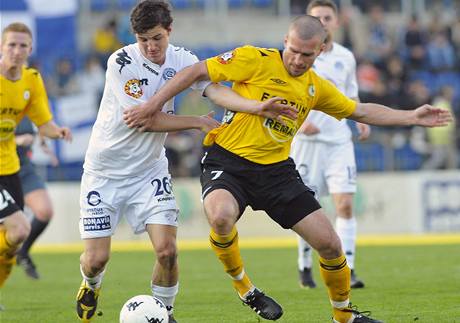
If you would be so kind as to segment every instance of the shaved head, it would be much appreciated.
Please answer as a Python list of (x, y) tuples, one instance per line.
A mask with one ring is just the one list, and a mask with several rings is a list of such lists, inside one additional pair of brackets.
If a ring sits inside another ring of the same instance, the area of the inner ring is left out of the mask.
[(324, 41), (325, 41), (328, 35), (327, 31), (324, 28), (320, 20), (314, 16), (308, 15), (304, 15), (298, 17), (293, 20), (289, 28), (289, 33), (295, 32), (298, 37), (303, 40), (309, 40), (315, 37), (318, 37)]

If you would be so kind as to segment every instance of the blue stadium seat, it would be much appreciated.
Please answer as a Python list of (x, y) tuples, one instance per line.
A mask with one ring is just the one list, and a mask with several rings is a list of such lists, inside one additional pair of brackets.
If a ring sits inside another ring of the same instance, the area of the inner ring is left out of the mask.
[(109, 9), (110, 5), (110, 0), (91, 0), (90, 3), (90, 7), (91, 11), (99, 12), (106, 11)]
[(191, 0), (170, 0), (171, 4), (174, 9), (181, 9), (179, 10), (185, 9), (189, 9), (192, 5)]
[(385, 169), (384, 160), (385, 162), (384, 153), (384, 148), (381, 144), (377, 143), (355, 143), (355, 150), (356, 160), (358, 172), (365, 171), (384, 171)]
[(228, 0), (228, 7), (234, 9), (240, 8), (244, 6), (245, 2), (245, 0)]
[(394, 150), (395, 164), (395, 169), (400, 170), (415, 170), (420, 169), (423, 161), (423, 157), (418, 153), (407, 143), (402, 147)]
[(253, 6), (261, 8), (266, 7), (272, 6), (273, 0), (253, 0), (251, 1)]
[(137, 1), (138, 0), (117, 0), (117, 7), (121, 10), (130, 10), (136, 5)]

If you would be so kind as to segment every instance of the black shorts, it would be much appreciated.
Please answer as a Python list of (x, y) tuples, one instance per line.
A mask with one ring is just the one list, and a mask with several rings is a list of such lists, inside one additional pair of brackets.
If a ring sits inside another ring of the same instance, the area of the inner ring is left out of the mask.
[(238, 202), (240, 210), (240, 217), (248, 204), (254, 210), (263, 210), (276, 222), (286, 229), (291, 227), (312, 212), (321, 208), (313, 193), (302, 181), (291, 158), (281, 162), (265, 165), (255, 163), (232, 153), (217, 145), (213, 145), (209, 149), (202, 161), (202, 170), (201, 181), (203, 198), (215, 189), (224, 189), (230, 192)]
[(0, 220), (24, 208), (24, 201), (22, 189), (21, 184), (18, 173), (4, 176), (0, 176)]
[(19, 173), (19, 177), (21, 182), (23, 194), (25, 197), (29, 193), (35, 191), (39, 189), (45, 189), (45, 184), (42, 178), (36, 173), (36, 167), (32, 162), (28, 162), (21, 165), (21, 168)]

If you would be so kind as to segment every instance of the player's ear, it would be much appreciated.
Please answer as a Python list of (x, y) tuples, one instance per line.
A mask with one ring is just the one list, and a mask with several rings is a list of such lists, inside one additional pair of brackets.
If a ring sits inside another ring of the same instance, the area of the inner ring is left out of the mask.
[(286, 48), (288, 40), (288, 35), (286, 34), (284, 38), (284, 47)]

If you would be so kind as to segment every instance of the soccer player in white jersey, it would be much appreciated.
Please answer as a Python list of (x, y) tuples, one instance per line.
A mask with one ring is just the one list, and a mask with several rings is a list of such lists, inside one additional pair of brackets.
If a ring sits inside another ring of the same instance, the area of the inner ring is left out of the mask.
[[(110, 254), (111, 238), (123, 214), (136, 234), (147, 231), (156, 254), (151, 283), (152, 294), (163, 301), (168, 310), (169, 323), (177, 322), (173, 316), (174, 299), (178, 291), (178, 273), (176, 241), (178, 210), (172, 188), (164, 146), (167, 131), (171, 131), (195, 128), (207, 132), (220, 124), (210, 116), (174, 116), (173, 98), (163, 105), (161, 112), (143, 129), (130, 129), (123, 123), (123, 111), (128, 108), (143, 103), (155, 93), (180, 70), (199, 61), (197, 57), (186, 49), (169, 44), (172, 20), (168, 3), (155, 0), (145, 0), (136, 5), (131, 14), (131, 25), (137, 39), (136, 43), (126, 46), (112, 54), (108, 60), (104, 93), (93, 129), (85, 159), (80, 198), (80, 233), (84, 243), (84, 251), (79, 259), (83, 280), (77, 295), (76, 310), (81, 322), (89, 322), (95, 314), (102, 280)], [(214, 103), (228, 108), (228, 103), (242, 98), (226, 87), (206, 81), (194, 83), (191, 88), (203, 91)], [(267, 103), (243, 101), (242, 111), (279, 118), (284, 111), (296, 111), (292, 108), (280, 104), (276, 98)], [(137, 130), (146, 130), (151, 132), (142, 132)]]
[[(351, 288), (364, 288), (364, 283), (356, 277), (354, 269), (355, 246), (357, 227), (356, 220), (353, 215), (353, 196), (356, 191), (356, 166), (351, 131), (345, 119), (339, 120), (319, 111), (312, 110), (293, 141), (291, 154), (305, 183), (314, 190), (318, 198), (329, 193), (332, 197), (336, 213), (336, 230), (341, 240), (347, 262), (351, 269)], [(358, 88), (356, 76), (356, 62), (352, 53), (341, 45), (333, 41), (333, 33), (338, 27), (338, 10), (336, 4), (331, 0), (312, 0), (307, 7), (307, 13), (320, 19), (328, 33), (325, 50), (316, 58), (313, 68), (317, 74), (330, 81), (343, 93), (347, 96), (358, 101)], [(313, 288), (317, 285), (312, 276), (312, 248), (305, 240), (299, 237), (298, 242), (298, 260), (300, 284), (304, 287)], [(366, 140), (370, 133), (370, 127), (366, 124), (356, 123), (360, 140)]]

